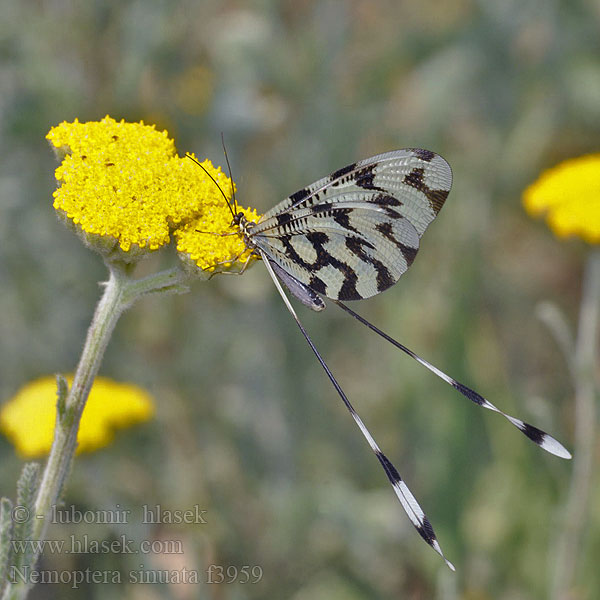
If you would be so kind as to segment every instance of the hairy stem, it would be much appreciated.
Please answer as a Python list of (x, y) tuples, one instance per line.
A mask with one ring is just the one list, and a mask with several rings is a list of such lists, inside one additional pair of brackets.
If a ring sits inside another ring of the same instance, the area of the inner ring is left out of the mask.
[(573, 366), (575, 393), (575, 441), (573, 469), (565, 515), (557, 542), (554, 574), (551, 599), (556, 600), (566, 600), (572, 587), (579, 558), (581, 554), (583, 536), (588, 513), (589, 497), (594, 477), (593, 461), (597, 434), (597, 409), (596, 405), (598, 393), (595, 373), (598, 345), (597, 340), (600, 315), (600, 250), (592, 252), (586, 265)]
[(70, 389), (66, 399), (63, 414), (58, 413), (53, 444), (44, 472), (36, 502), (37, 519), (34, 534), (37, 539), (43, 539), (51, 509), (58, 499), (69, 471), (75, 450), (80, 419), (94, 379), (99, 369), (103, 355), (113, 330), (122, 312), (122, 296), (126, 280), (119, 271), (111, 270), (109, 278), (89, 329), (83, 351)]
[[(74, 376), (73, 384), (67, 394), (59, 394), (53, 444), (44, 470), (35, 503), (31, 536), (32, 540), (44, 540), (53, 508), (60, 499), (68, 479), (76, 449), (79, 424), (91, 387), (100, 367), (103, 356), (115, 326), (121, 314), (139, 298), (152, 293), (170, 293), (188, 291), (185, 282), (190, 278), (177, 267), (139, 280), (131, 279), (126, 269), (114, 264), (109, 266), (110, 275), (88, 331), (82, 354)], [(8, 584), (4, 591), (3, 600), (23, 600), (32, 584), (20, 578)], [(28, 567), (33, 569), (38, 556), (34, 556)]]

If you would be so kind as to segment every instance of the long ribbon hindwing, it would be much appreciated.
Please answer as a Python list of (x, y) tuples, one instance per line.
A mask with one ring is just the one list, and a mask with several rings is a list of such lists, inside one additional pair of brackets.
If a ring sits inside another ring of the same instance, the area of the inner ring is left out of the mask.
[(555, 439), (541, 430), (505, 413), (473, 390), (453, 379), (361, 317), (342, 302), (370, 297), (390, 288), (411, 265), (418, 251), (421, 237), (443, 206), (451, 187), (452, 177), (450, 166), (441, 156), (424, 149), (403, 149), (375, 156), (347, 166), (288, 197), (262, 216), (256, 223), (247, 220), (234, 203), (230, 208), (236, 225), (248, 248), (262, 259), (280, 294), (310, 347), (382, 466), (405, 512), (423, 539), (442, 556), (450, 568), (455, 569), (444, 556), (429, 520), (393, 465), (380, 449), (311, 340), (284, 292), (279, 279), (296, 298), (313, 310), (320, 311), (326, 306), (322, 296), (329, 298), (360, 322), (410, 356), (477, 405), (502, 415), (541, 448), (562, 458), (571, 458), (570, 453)]

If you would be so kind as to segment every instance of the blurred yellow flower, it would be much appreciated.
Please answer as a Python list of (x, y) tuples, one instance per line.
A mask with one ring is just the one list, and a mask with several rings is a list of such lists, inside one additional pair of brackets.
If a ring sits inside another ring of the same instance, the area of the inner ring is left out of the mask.
[[(107, 378), (96, 377), (80, 422), (77, 452), (90, 452), (109, 444), (114, 436), (114, 430), (149, 420), (154, 414), (154, 404), (150, 395), (135, 385), (115, 382)], [(20, 455), (27, 458), (37, 457), (48, 453), (52, 443), (56, 416), (56, 377), (46, 376), (28, 383), (19, 390), (15, 396), (0, 408), (0, 429), (11, 441)], [(67, 376), (68, 384), (72, 384), (72, 376)]]
[[(135, 260), (139, 254), (156, 249), (170, 242), (170, 236), (178, 227), (184, 229), (179, 238), (180, 251), (192, 256), (195, 263), (202, 267), (238, 256), (243, 249), (242, 241), (236, 235), (237, 244), (228, 236), (204, 235), (198, 242), (190, 239), (201, 226), (204, 231), (223, 231), (223, 223), (230, 224), (231, 214), (218, 187), (202, 169), (187, 158), (177, 156), (174, 144), (167, 134), (143, 123), (117, 122), (108, 116), (98, 122), (63, 123), (51, 130), (46, 136), (56, 148), (68, 152), (54, 174), (61, 185), (54, 193), (54, 208), (81, 232), (86, 243), (106, 256), (113, 256), (116, 251), (119, 260)], [(202, 164), (226, 194), (231, 190), (232, 181), (206, 159)], [(209, 258), (203, 260), (202, 252)]]
[(565, 161), (553, 168), (546, 171), (524, 191), (523, 203), (528, 213), (534, 216), (545, 215), (547, 223), (557, 237), (563, 238), (571, 235), (575, 235), (592, 244), (600, 243), (600, 154), (593, 154)]

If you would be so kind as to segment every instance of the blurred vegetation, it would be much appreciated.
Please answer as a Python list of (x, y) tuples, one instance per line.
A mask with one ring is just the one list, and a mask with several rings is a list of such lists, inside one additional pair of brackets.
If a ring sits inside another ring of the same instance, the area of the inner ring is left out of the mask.
[[(189, 151), (223, 165), (220, 133), (224, 134), (240, 201), (263, 211), (297, 189), (354, 160), (394, 148), (420, 146), (441, 153), (454, 168), (455, 184), (446, 206), (428, 232), (416, 263), (395, 288), (356, 307), (383, 329), (501, 407), (553, 433), (569, 447), (573, 446), (573, 390), (561, 352), (535, 314), (538, 303), (550, 299), (576, 323), (586, 247), (580, 242), (558, 242), (543, 224), (531, 221), (521, 208), (521, 192), (542, 170), (566, 158), (597, 151), (600, 132), (600, 5), (592, 0), (570, 2), (467, 0), (398, 3), (393, 0), (220, 2), (4, 0), (0, 22), (0, 315), (0, 399), (8, 399), (22, 384), (39, 376), (74, 369), (106, 270), (56, 218), (52, 206), (55, 160), (43, 136), (62, 120), (97, 120), (105, 115), (154, 123), (174, 137), (180, 154)], [(261, 566), (261, 583), (193, 586), (141, 585), (37, 586), (30, 598), (212, 598), (531, 600), (548, 597), (557, 532), (572, 466), (542, 452), (501, 419), (469, 404), (456, 392), (333, 307), (318, 315), (299, 310), (309, 331), (368, 426), (422, 503), (458, 573), (453, 575), (412, 530), (377, 463), (296, 329), (260, 264), (241, 277), (218, 277), (179, 297), (147, 299), (122, 316), (100, 373), (148, 388), (159, 400), (156, 421), (121, 434), (109, 448), (77, 459), (65, 503), (81, 509), (131, 508), (132, 517), (125, 526), (55, 524), (48, 537), (163, 539), (183, 539), (185, 555), (45, 554), (43, 569), (196, 569), (205, 574), (209, 565)], [(600, 487), (595, 480), (573, 600), (600, 598)], [(140, 523), (143, 504), (171, 509), (206, 509), (206, 524), (153, 526)], [(0, 438), (0, 494), (12, 496), (22, 463), (7, 440)], [(175, 257), (161, 254), (141, 264), (141, 274)]]

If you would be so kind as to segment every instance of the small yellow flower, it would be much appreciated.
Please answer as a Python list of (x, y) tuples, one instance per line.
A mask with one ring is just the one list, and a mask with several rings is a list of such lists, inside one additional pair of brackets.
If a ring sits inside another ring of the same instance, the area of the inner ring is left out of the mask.
[[(130, 384), (118, 383), (107, 378), (96, 377), (81, 419), (78, 435), (78, 445), (77, 452), (90, 452), (109, 444), (114, 436), (114, 430), (149, 420), (154, 415), (154, 405), (151, 396), (139, 387)], [(11, 441), (20, 455), (27, 458), (38, 457), (48, 453), (52, 444), (56, 415), (56, 380), (54, 376), (45, 376), (27, 384), (19, 390), (15, 396), (0, 408), (0, 429)], [(72, 384), (72, 376), (68, 376), (68, 384)]]
[(543, 173), (538, 179), (524, 191), (523, 202), (528, 213), (534, 216), (545, 215), (547, 223), (557, 237), (562, 238), (572, 235), (578, 236), (589, 243), (596, 244), (600, 243), (600, 154), (594, 154), (565, 161)]
[[(179, 235), (180, 251), (195, 257), (193, 261), (203, 268), (214, 264), (215, 257), (222, 261), (228, 258), (233, 260), (240, 254), (239, 245), (227, 236), (209, 235), (196, 242), (189, 238), (200, 226), (209, 231), (223, 231), (224, 219), (231, 223), (231, 215), (219, 188), (228, 193), (232, 185), (230, 179), (206, 160), (202, 164), (217, 182), (218, 187), (204, 171), (190, 159), (176, 155), (174, 144), (167, 134), (143, 123), (117, 122), (108, 116), (98, 122), (63, 123), (50, 131), (47, 137), (56, 148), (68, 152), (56, 172), (56, 178), (62, 184), (54, 193), (54, 208), (81, 233), (86, 243), (107, 257), (128, 261), (136, 260), (139, 255), (168, 244), (174, 231), (179, 228), (186, 230)], [(206, 252), (206, 259), (199, 255)]]

